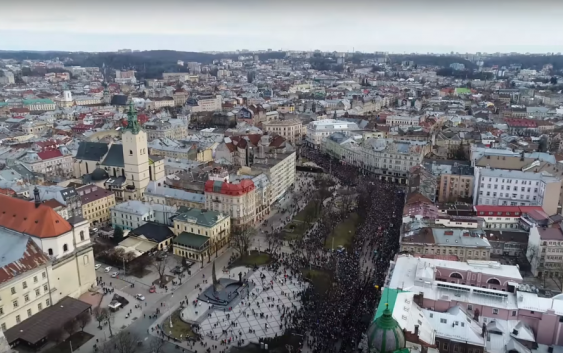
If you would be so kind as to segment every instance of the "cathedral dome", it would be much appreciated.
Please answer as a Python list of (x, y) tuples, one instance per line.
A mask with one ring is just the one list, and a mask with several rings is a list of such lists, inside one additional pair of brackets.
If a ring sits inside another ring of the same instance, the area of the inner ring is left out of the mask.
[(104, 169), (97, 167), (91, 174), (91, 179), (94, 181), (101, 181), (109, 178), (108, 174)]
[(382, 315), (371, 323), (367, 332), (369, 352), (386, 353), (394, 352), (405, 348), (406, 342), (403, 332), (397, 321), (393, 319), (391, 311), (390, 311), (387, 306)]

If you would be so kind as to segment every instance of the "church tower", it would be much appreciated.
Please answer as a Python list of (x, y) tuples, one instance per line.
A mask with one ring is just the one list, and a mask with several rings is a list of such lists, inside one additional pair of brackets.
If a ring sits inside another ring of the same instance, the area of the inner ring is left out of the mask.
[(149, 157), (147, 143), (147, 135), (141, 128), (137, 118), (138, 117), (131, 101), (127, 115), (128, 119), (127, 125), (123, 130), (122, 139), (123, 147), (124, 165), (126, 181), (126, 185), (124, 194), (126, 200), (143, 200), (145, 188), (147, 187), (150, 179), (149, 162)]

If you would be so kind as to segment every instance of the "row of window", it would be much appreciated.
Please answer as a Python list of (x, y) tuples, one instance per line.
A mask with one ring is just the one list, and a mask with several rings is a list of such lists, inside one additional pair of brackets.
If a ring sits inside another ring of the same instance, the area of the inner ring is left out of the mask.
[[(1, 323), (0, 326), (3, 332), (7, 330), (7, 326), (5, 323)], [(30, 308), (28, 309), (27, 310), (27, 316), (28, 318), (32, 316), (33, 314), (32, 309)], [(16, 315), (15, 320), (16, 318), (16, 323), (20, 323), (22, 321), (20, 315)], [(42, 303), (38, 303), (38, 311), (40, 311), (44, 308), (43, 307)], [(51, 305), (50, 300), (51, 299), (47, 299), (46, 302), (46, 307), (50, 306)]]
[[(511, 184), (513, 180), (514, 182), (514, 184), (518, 184), (519, 180), (517, 179), (502, 179), (502, 183), (506, 183)], [(535, 182), (531, 181), (522, 180), (521, 183), (523, 185), (533, 185), (533, 183)], [(499, 178), (495, 178), (494, 182), (497, 183), (499, 182)], [(492, 182), (493, 181), (492, 178), (488, 177), (488, 182)], [(486, 178), (482, 176), (481, 181), (484, 182)], [(535, 185), (538, 186), (539, 184), (538, 180), (537, 182), (536, 180)]]
[[(22, 287), (23, 289), (27, 289), (28, 287), (27, 281), (23, 281), (22, 283)], [(16, 287), (11, 287), (11, 294), (13, 295), (17, 293), (17, 291)], [(36, 283), (38, 283), (38, 276), (34, 276), (33, 278), (33, 282)], [(43, 272), (42, 274), (42, 278), (45, 279), (46, 279), (46, 272)], [(0, 299), (1, 301), (1, 297)]]

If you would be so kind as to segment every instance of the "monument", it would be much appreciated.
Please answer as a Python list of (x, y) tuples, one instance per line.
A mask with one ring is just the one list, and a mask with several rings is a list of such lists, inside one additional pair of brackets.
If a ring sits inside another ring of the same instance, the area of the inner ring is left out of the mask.
[(217, 278), (215, 261), (212, 262), (212, 283), (209, 287), (205, 288), (198, 298), (200, 300), (207, 303), (219, 306), (227, 306), (234, 299), (240, 295), (239, 290), (242, 286), (242, 282), (229, 278)]
[(212, 276), (213, 288), (214, 294), (217, 294), (222, 291), (223, 288), (219, 281), (217, 280), (215, 264), (215, 260), (213, 260), (212, 267)]

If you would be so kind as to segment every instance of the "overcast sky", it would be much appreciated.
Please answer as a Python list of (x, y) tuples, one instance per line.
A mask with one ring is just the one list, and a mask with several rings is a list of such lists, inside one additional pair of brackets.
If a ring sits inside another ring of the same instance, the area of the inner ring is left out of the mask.
[(141, 50), (162, 49), (189, 51), (234, 50), (239, 49), (310, 50), (416, 52), (553, 52), (563, 52), (563, 1), (551, 0), (488, 0), (467, 1), (455, 0), (349, 0), (343, 1), (323, 0), (232, 0), (228, 1), (214, 0), (201, 1), (183, 0), (140, 1), (120, 0), (110, 1), (33, 0), (29, 1), (8, 1), (2, 4), (0, 22), (0, 50), (112, 51), (124, 48)]

